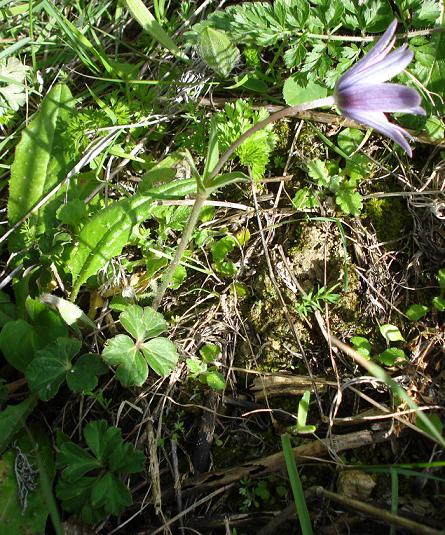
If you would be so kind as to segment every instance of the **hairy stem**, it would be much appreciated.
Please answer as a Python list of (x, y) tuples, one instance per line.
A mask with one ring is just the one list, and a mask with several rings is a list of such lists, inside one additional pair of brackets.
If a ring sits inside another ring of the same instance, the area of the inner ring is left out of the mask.
[[(267, 126), (267, 125), (283, 118), (295, 115), (303, 111), (324, 106), (331, 106), (335, 103), (334, 98), (330, 96), (305, 103), (295, 106), (284, 108), (272, 114), (265, 119), (257, 123), (239, 137), (226, 151), (220, 158), (217, 164), (210, 175), (205, 182), (205, 186), (211, 188), (212, 181), (221, 171), (229, 159), (240, 145), (253, 134)], [(192, 212), (185, 227), (179, 244), (174, 257), (163, 276), (161, 283), (158, 289), (152, 305), (154, 309), (158, 308), (171, 281), (176, 268), (179, 266), (182, 256), (186, 250), (199, 217), (200, 211), (204, 203), (210, 194), (210, 188), (208, 192), (199, 190), (193, 207)]]

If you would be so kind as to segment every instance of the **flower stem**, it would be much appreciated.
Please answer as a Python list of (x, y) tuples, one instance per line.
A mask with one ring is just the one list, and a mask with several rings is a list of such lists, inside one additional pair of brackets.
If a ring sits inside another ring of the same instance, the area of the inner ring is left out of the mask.
[[(241, 144), (254, 133), (264, 128), (269, 124), (286, 117), (290, 117), (307, 110), (325, 106), (332, 106), (334, 103), (334, 98), (330, 96), (294, 106), (287, 107), (275, 112), (265, 119), (257, 123), (240, 136), (226, 151), (220, 158), (210, 175), (205, 182), (208, 187), (211, 187), (211, 182), (220, 172), (232, 155)], [(188, 245), (195, 227), (197, 223), (201, 209), (210, 194), (210, 190), (198, 190), (191, 214), (184, 229), (182, 236), (174, 257), (163, 276), (152, 305), (154, 309), (158, 308), (177, 268)]]

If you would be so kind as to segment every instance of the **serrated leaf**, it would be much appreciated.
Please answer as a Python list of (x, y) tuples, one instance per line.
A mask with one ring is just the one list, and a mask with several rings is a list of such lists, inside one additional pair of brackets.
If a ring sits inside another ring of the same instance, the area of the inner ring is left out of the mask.
[(209, 363), (216, 360), (219, 355), (220, 355), (221, 351), (220, 347), (218, 345), (210, 343), (206, 344), (200, 348), (199, 353), (204, 362)]
[(118, 335), (108, 341), (103, 351), (102, 356), (104, 360), (113, 366), (117, 366), (116, 377), (124, 387), (134, 385), (141, 386), (147, 378), (148, 374), (148, 367), (146, 361), (131, 338), (125, 335)]
[(379, 327), (379, 329), (382, 335), (387, 341), (391, 342), (400, 341), (404, 341), (404, 339), (400, 331), (396, 326), (389, 324), (385, 324)]
[(356, 191), (349, 188), (343, 188), (345, 189), (340, 189), (336, 195), (336, 203), (345, 214), (349, 214), (355, 216), (359, 215), (363, 207), (362, 197), (359, 192)]
[(190, 373), (191, 377), (195, 378), (199, 375), (207, 371), (207, 364), (196, 357), (191, 357), (193, 358), (188, 358), (186, 359), (186, 363)]
[(327, 93), (327, 89), (319, 84), (313, 81), (303, 83), (300, 74), (297, 74), (286, 79), (283, 88), (283, 97), (287, 105), (294, 106), (320, 98), (326, 97)]
[(141, 472), (144, 468), (145, 457), (143, 452), (136, 450), (132, 444), (128, 443), (122, 443), (119, 448), (115, 448), (109, 455), (108, 460), (110, 469), (117, 473), (128, 474)]
[(58, 468), (63, 468), (63, 476), (66, 481), (75, 482), (91, 471), (101, 468), (101, 464), (100, 461), (91, 455), (85, 450), (72, 442), (66, 442), (61, 445), (59, 453), (57, 457), (57, 464)]
[(12, 56), (5, 60), (0, 60), (0, 83), (5, 84), (0, 86), (0, 116), (7, 112), (9, 110), (16, 111), (26, 103), (26, 87), (24, 83), (26, 79), (26, 73), (31, 68), (23, 64), (16, 58)]
[(389, 348), (384, 351), (378, 356), (378, 360), (382, 363), (388, 366), (393, 366), (398, 364), (402, 364), (403, 362), (407, 360), (407, 356), (403, 350), (398, 348)]
[(330, 174), (325, 162), (319, 159), (315, 159), (307, 163), (308, 173), (309, 175), (319, 187), (327, 187), (330, 182)]
[[(69, 156), (63, 145), (64, 139), (61, 130), (63, 122), (67, 122), (74, 105), (74, 100), (68, 87), (63, 84), (57, 84), (48, 94), (42, 102), (39, 110), (34, 118), (24, 130), (20, 141), (16, 148), (14, 161), (11, 167), (11, 176), (9, 184), (8, 215), (8, 221), (12, 225), (31, 210), (54, 186), (64, 179), (70, 167)], [(40, 209), (37, 214), (28, 220), (28, 224), (34, 226), (41, 223), (47, 228), (55, 218), (55, 202)], [(19, 250), (23, 245), (23, 237), (18, 233), (14, 233), (9, 240), (10, 250)]]
[(56, 492), (57, 496), (62, 503), (63, 509), (66, 511), (79, 514), (83, 521), (91, 523), (101, 519), (103, 515), (101, 515), (99, 511), (93, 512), (91, 505), (91, 492), (92, 486), (97, 479), (94, 477), (82, 477), (74, 482), (74, 483), (62, 475), (56, 486)]
[(238, 48), (234, 45), (226, 32), (214, 29), (207, 25), (202, 31), (199, 36), (199, 51), (202, 59), (215, 73), (224, 78), (228, 76), (235, 66), (239, 59), (240, 54)]
[(292, 204), (296, 210), (304, 210), (309, 208), (313, 208), (319, 206), (318, 201), (312, 192), (307, 186), (298, 190), (294, 196), (292, 200)]
[(138, 341), (144, 341), (149, 338), (157, 336), (167, 330), (167, 323), (162, 314), (161, 314), (150, 307), (143, 308), (137, 305), (132, 305), (127, 307), (125, 311), (121, 313), (120, 320), (123, 327)]
[(92, 508), (103, 508), (107, 514), (119, 515), (129, 506), (132, 504), (132, 498), (131, 494), (125, 485), (115, 476), (108, 471), (104, 476), (94, 482), (91, 491)]
[(35, 357), (27, 367), (25, 373), (30, 389), (34, 392), (38, 392), (42, 401), (47, 401), (56, 395), (68, 372), (71, 368), (71, 359), (79, 352), (82, 343), (77, 339), (63, 338), (58, 338), (55, 342), (43, 349), (36, 352)]
[(150, 366), (159, 376), (166, 376), (175, 368), (179, 357), (175, 345), (169, 339), (160, 337), (149, 340), (142, 345), (142, 351)]
[(68, 386), (73, 392), (92, 391), (98, 385), (98, 375), (105, 374), (108, 370), (107, 366), (102, 361), (98, 355), (92, 354), (86, 354), (79, 357), (72, 369), (70, 369), (66, 377)]
[(85, 426), (83, 433), (88, 446), (98, 460), (103, 463), (114, 450), (121, 447), (123, 442), (120, 428), (113, 426), (108, 427), (106, 420), (98, 420), (91, 422)]
[(226, 385), (224, 377), (220, 372), (213, 370), (214, 371), (210, 371), (205, 375), (207, 385), (215, 390), (224, 390), (226, 387)]
[(411, 321), (417, 321), (423, 317), (428, 313), (429, 309), (428, 307), (423, 305), (417, 304), (413, 304), (407, 309), (405, 313)]

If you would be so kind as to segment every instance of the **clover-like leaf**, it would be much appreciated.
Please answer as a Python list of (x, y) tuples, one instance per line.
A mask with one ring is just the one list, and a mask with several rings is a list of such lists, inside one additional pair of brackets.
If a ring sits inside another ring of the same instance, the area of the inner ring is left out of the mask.
[(122, 443), (119, 448), (115, 448), (110, 453), (108, 459), (110, 469), (115, 472), (128, 474), (141, 472), (144, 468), (145, 457), (143, 452), (135, 450), (134, 446), (129, 443)]
[(345, 214), (349, 214), (355, 216), (359, 215), (363, 207), (362, 197), (359, 192), (349, 188), (343, 188), (345, 189), (340, 189), (336, 195), (336, 202), (340, 208)]
[(167, 376), (175, 367), (179, 358), (175, 345), (168, 338), (159, 337), (148, 341), (143, 344), (141, 349), (151, 368), (160, 376)]
[(73, 392), (90, 391), (94, 390), (98, 383), (98, 379), (97, 376), (105, 373), (109, 370), (97, 354), (84, 354), (78, 358), (73, 367), (69, 371), (66, 378), (68, 386)]
[(118, 335), (108, 341), (103, 351), (102, 355), (103, 359), (111, 365), (117, 366), (116, 377), (124, 387), (134, 385), (140, 386), (144, 383), (148, 375), (148, 368), (147, 363), (132, 339), (126, 335)]
[(97, 420), (89, 423), (85, 428), (83, 433), (87, 444), (90, 449), (99, 461), (104, 462), (115, 449), (120, 447), (123, 443), (120, 429), (114, 426), (108, 427), (106, 420)]
[(123, 327), (137, 340), (142, 341), (159, 335), (167, 329), (167, 324), (163, 316), (152, 308), (148, 307), (143, 308), (137, 305), (130, 305), (120, 316), (120, 320)]
[(132, 497), (126, 486), (115, 476), (108, 471), (104, 476), (99, 479), (93, 484), (91, 494), (91, 499), (93, 507), (95, 508), (102, 507), (107, 514), (120, 515), (126, 507), (132, 504)]
[(36, 352), (35, 357), (26, 368), (26, 376), (30, 389), (34, 392), (38, 392), (41, 400), (47, 401), (55, 396), (71, 368), (71, 359), (79, 352), (82, 343), (77, 339), (63, 338), (58, 338), (57, 340), (45, 348)]

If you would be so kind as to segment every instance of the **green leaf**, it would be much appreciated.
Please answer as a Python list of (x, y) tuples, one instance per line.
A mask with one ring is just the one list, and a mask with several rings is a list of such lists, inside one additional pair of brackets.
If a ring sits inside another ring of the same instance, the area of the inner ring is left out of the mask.
[(0, 524), (2, 533), (9, 535), (44, 535), (49, 532), (46, 530), (47, 518), (49, 513), (48, 500), (44, 480), (37, 470), (39, 466), (37, 455), (45, 469), (45, 477), (50, 487), (54, 476), (54, 465), (51, 442), (45, 432), (40, 427), (33, 427), (31, 433), (23, 431), (16, 439), (16, 444), (35, 472), (22, 472), (18, 467), (18, 472), (22, 474), (23, 478), (29, 485), (32, 483), (35, 487), (28, 490), (26, 500), (26, 509), (18, 498), (23, 491), (19, 486), (17, 481), (16, 462), (18, 453), (18, 449), (9, 449), (0, 460)]
[(444, 312), (445, 310), (445, 298), (437, 296), (432, 299), (433, 308), (434, 307), (437, 311), (441, 312)]
[(106, 365), (102, 361), (98, 355), (94, 354), (84, 354), (77, 360), (72, 369), (70, 369), (66, 377), (68, 387), (74, 392), (80, 392), (85, 391), (89, 392), (94, 390), (98, 384), (98, 380), (97, 376), (107, 373), (108, 369)]
[(218, 124), (214, 116), (210, 122), (210, 129), (209, 140), (203, 175), (204, 182), (206, 180), (218, 163), (219, 157), (218, 130), (217, 125)]
[(211, 251), (212, 257), (214, 262), (219, 262), (223, 261), (230, 252), (236, 247), (237, 243), (235, 237), (228, 235), (215, 242), (211, 246)]
[(64, 468), (63, 472), (63, 476), (66, 481), (75, 482), (91, 471), (101, 468), (101, 464), (99, 460), (94, 457), (82, 448), (72, 442), (66, 442), (61, 445), (59, 453), (57, 457), (57, 464), (58, 468)]
[(120, 428), (113, 426), (108, 427), (106, 420), (99, 420), (97, 421), (93, 421), (86, 425), (83, 432), (86, 442), (88, 446), (98, 460), (102, 463), (107, 459), (111, 453), (122, 445), (123, 442)]
[(355, 216), (359, 215), (363, 207), (362, 197), (360, 193), (350, 188), (341, 188), (336, 195), (336, 203), (345, 214), (349, 214)]
[(226, 173), (218, 175), (210, 182), (206, 183), (205, 187), (208, 193), (212, 193), (219, 189), (228, 185), (241, 182), (245, 182), (249, 181), (249, 177), (245, 174), (239, 171), (233, 171), (235, 172)]
[(319, 159), (315, 159), (307, 163), (308, 173), (309, 175), (319, 187), (327, 187), (330, 182), (330, 174), (325, 162)]
[(407, 309), (405, 313), (411, 321), (417, 321), (423, 317), (428, 313), (429, 309), (429, 307), (423, 305), (417, 304), (413, 304)]
[(79, 322), (84, 324), (95, 330), (96, 327), (94, 323), (82, 310), (82, 309), (73, 303), (57, 296), (45, 293), (40, 296), (41, 301), (55, 307), (58, 311), (60, 315), (67, 325), (72, 326)]
[(204, 362), (209, 363), (216, 360), (220, 354), (222, 352), (221, 351), (220, 347), (215, 344), (211, 344), (210, 343), (206, 344), (200, 348), (199, 353), (201, 357)]
[(48, 346), (44, 349), (37, 351), (35, 357), (26, 368), (26, 376), (30, 389), (34, 392), (38, 392), (42, 401), (47, 401), (55, 396), (66, 377), (67, 372), (71, 369), (71, 359), (79, 352), (82, 343), (77, 339), (63, 338), (58, 338), (57, 341)]
[(84, 201), (80, 199), (74, 199), (65, 204), (62, 204), (58, 209), (56, 213), (57, 219), (63, 224), (71, 226), (76, 229), (82, 221), (87, 215), (87, 209), (86, 205)]
[(5, 409), (0, 412), (0, 454), (5, 450), (14, 437), (20, 430), (25, 423), (28, 416), (30, 415), (37, 403), (36, 397), (32, 396), (15, 405), (8, 405)]
[(404, 339), (398, 328), (396, 326), (389, 324), (385, 324), (379, 327), (379, 329), (382, 335), (387, 341), (391, 342), (400, 341), (404, 341)]
[[(57, 84), (45, 97), (37, 114), (23, 132), (21, 139), (16, 148), (14, 161), (11, 167), (11, 176), (9, 184), (8, 215), (8, 220), (11, 226), (31, 210), (45, 195), (64, 179), (70, 167), (69, 156), (63, 145), (62, 123), (67, 121), (74, 106), (74, 100), (68, 87), (63, 84)], [(55, 217), (55, 205), (53, 204), (41, 208), (35, 217), (29, 218), (28, 223), (32, 226), (43, 223), (44, 227), (48, 227)], [(17, 250), (23, 246), (23, 237), (17, 233), (10, 238), (10, 250)], [(49, 207), (54, 207), (53, 213), (49, 213)]]
[(427, 117), (424, 126), (424, 128), (429, 137), (433, 140), (443, 140), (445, 131), (444, 129), (444, 125), (440, 118), (434, 115)]
[(439, 287), (441, 291), (445, 291), (445, 268), (441, 268), (443, 269), (439, 269), (438, 271), (437, 280), (438, 278)]
[(115, 476), (108, 471), (104, 476), (94, 482), (91, 493), (92, 506), (95, 508), (102, 507), (107, 514), (120, 515), (126, 508), (132, 504), (132, 498), (131, 494), (125, 485)]
[(111, 470), (117, 473), (126, 474), (137, 473), (143, 471), (145, 459), (143, 452), (136, 450), (132, 444), (128, 443), (122, 443), (119, 447), (114, 448), (110, 453), (108, 459), (109, 465)]
[(130, 305), (120, 316), (120, 320), (122, 325), (136, 340), (141, 341), (157, 336), (167, 330), (167, 324), (162, 314), (149, 307), (143, 308), (137, 305)]
[(196, 357), (191, 357), (193, 358), (188, 358), (186, 359), (186, 363), (192, 378), (196, 378), (199, 375), (207, 371), (207, 364)]
[(317, 99), (326, 97), (327, 93), (327, 89), (315, 82), (310, 81), (303, 85), (300, 75), (293, 75), (285, 81), (283, 89), (283, 97), (287, 105), (294, 106)]
[(12, 56), (7, 59), (0, 60), (0, 83), (6, 83), (6, 86), (0, 86), (0, 116), (6, 114), (9, 110), (16, 111), (26, 103), (26, 73), (31, 68), (25, 65), (15, 57)]
[(365, 133), (360, 130), (353, 128), (345, 128), (338, 134), (337, 139), (337, 143), (340, 149), (342, 149), (346, 154), (350, 155), (355, 152), (365, 137)]
[[(425, 415), (429, 420), (431, 425), (437, 430), (439, 434), (442, 434), (443, 429), (444, 425), (438, 414), (428, 414), (430, 415)], [(416, 417), (416, 426), (423, 430), (425, 432), (433, 436), (430, 430), (420, 418)]]
[(17, 317), (17, 313), (15, 304), (11, 302), (9, 295), (5, 292), (0, 290), (0, 328), (2, 328), (7, 322), (15, 320)]
[(166, 376), (175, 368), (179, 357), (175, 345), (168, 338), (159, 337), (148, 341), (143, 344), (141, 349), (151, 368), (160, 376)]
[(64, 510), (73, 513), (77, 513), (83, 521), (91, 524), (102, 519), (106, 515), (100, 510), (93, 510), (91, 506), (91, 490), (96, 478), (94, 477), (82, 477), (74, 482), (75, 484), (70, 480), (65, 477), (63, 473), (57, 484), (56, 489), (57, 496), (61, 502)]
[(134, 385), (141, 386), (147, 378), (148, 374), (148, 367), (145, 360), (131, 338), (125, 335), (118, 335), (108, 341), (103, 351), (102, 355), (103, 359), (111, 365), (117, 366), (116, 377), (124, 387)]
[(205, 377), (207, 385), (215, 390), (224, 390), (226, 387), (226, 385), (224, 377), (220, 372), (214, 370), (207, 373), (206, 373)]
[(33, 358), (35, 350), (35, 331), (31, 325), (25, 320), (20, 319), (15, 321), (11, 321), (5, 324), (0, 333), (0, 348), (5, 358), (11, 366), (24, 373), (26, 368)]
[(240, 54), (238, 48), (234, 45), (226, 32), (214, 29), (207, 25), (201, 32), (199, 36), (199, 53), (204, 62), (218, 75), (224, 78), (228, 77), (231, 72), (239, 60)]
[(408, 358), (403, 350), (399, 348), (388, 348), (379, 355), (378, 356), (378, 360), (382, 363), (388, 366), (391, 366), (403, 364)]
[(365, 358), (369, 360), (372, 348), (370, 343), (366, 338), (359, 336), (355, 336), (350, 339), (351, 343), (357, 351), (359, 353)]
[(312, 192), (309, 187), (305, 187), (298, 190), (297, 191), (292, 200), (292, 204), (296, 210), (304, 210), (309, 208), (313, 208), (319, 206), (318, 201)]
[(161, 44), (176, 56), (181, 59), (188, 59), (186, 55), (182, 52), (179, 49), (171, 38), (157, 21), (141, 0), (124, 0), (125, 4), (132, 15), (146, 32), (154, 39)]

